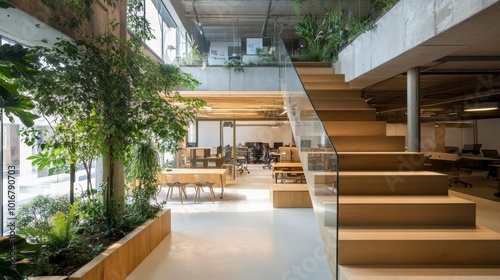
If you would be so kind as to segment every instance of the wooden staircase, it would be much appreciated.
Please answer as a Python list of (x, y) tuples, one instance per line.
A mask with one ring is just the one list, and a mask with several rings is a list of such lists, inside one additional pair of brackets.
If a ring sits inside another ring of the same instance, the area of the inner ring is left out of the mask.
[[(339, 155), (338, 256), (342, 279), (356, 279), (356, 270), (398, 266), (402, 274), (411, 279), (404, 269), (427, 268), (442, 266), (457, 268), (466, 267), (488, 267), (500, 268), (500, 234), (491, 230), (476, 225), (475, 203), (448, 195), (447, 175), (424, 170), (424, 154), (405, 152), (405, 138), (400, 136), (386, 136), (386, 122), (377, 121), (375, 109), (367, 108), (359, 90), (350, 88), (343, 75), (334, 75), (332, 69), (319, 64), (300, 63), (295, 65), (300, 78), (327, 132)], [(328, 176), (319, 173), (313, 175), (311, 197), (322, 202), (321, 218), (327, 232), (331, 231), (332, 236), (336, 236), (335, 225), (336, 209), (331, 197), (324, 196), (320, 189), (332, 184), (335, 174)], [(500, 276), (500, 269), (493, 273)]]

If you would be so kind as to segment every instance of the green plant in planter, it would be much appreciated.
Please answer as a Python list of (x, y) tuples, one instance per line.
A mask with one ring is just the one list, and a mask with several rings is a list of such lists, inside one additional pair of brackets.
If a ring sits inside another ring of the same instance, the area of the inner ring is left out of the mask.
[[(351, 42), (357, 37), (365, 32), (375, 28), (375, 24), (374, 20), (376, 16), (392, 7), (397, 1), (395, 0), (373, 0), (370, 12), (365, 16), (352, 16), (348, 14), (346, 10), (341, 10), (335, 7), (326, 11), (322, 21), (318, 23), (317, 16), (310, 14), (305, 15), (303, 21), (298, 23), (296, 27), (296, 31), (299, 36), (305, 43), (307, 48), (301, 49), (299, 53), (292, 56), (292, 60), (299, 61), (322, 61), (326, 63), (330, 63), (337, 60), (340, 49), (347, 44)], [(312, 0), (297, 0), (293, 2), (299, 9), (306, 2), (315, 2)]]
[(57, 212), (68, 213), (71, 207), (67, 196), (49, 197), (51, 196), (38, 195), (27, 203), (20, 206), (16, 216), (17, 222), (18, 233), (32, 243), (40, 243), (45, 241), (51, 230), (51, 219)]
[(46, 239), (43, 243), (42, 249), (35, 259), (36, 263), (36, 268), (35, 275), (66, 275), (73, 272), (94, 258), (99, 252), (103, 248), (91, 246), (85, 238), (76, 233), (78, 221), (77, 208), (78, 210), (78, 203), (74, 203), (68, 213), (58, 212), (51, 218), (51, 227)]
[(204, 60), (203, 56), (199, 50), (197, 45), (193, 44), (188, 52), (188, 54), (180, 58), (179, 65), (202, 65), (204, 61)]
[(231, 59), (229, 60), (228, 60), (223, 63), (223, 68), (226, 69), (230, 69), (232, 68), (235, 73), (243, 73), (244, 71), (243, 67), (247, 66), (246, 65), (243, 61), (236, 59)]
[(265, 52), (263, 49), (259, 48), (256, 49), (257, 54), (257, 58), (247, 63), (247, 66), (276, 66), (277, 64), (277, 59), (275, 55), (274, 54), (274, 48), (270, 48), (272, 49), (268, 52)]

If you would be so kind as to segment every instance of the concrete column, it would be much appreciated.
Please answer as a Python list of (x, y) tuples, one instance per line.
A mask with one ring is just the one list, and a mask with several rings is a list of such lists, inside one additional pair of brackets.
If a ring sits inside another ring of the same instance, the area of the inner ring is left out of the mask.
[(407, 125), (408, 129), (407, 138), (407, 146), (409, 152), (421, 152), (420, 129), (420, 109), (419, 86), (420, 78), (419, 71), (419, 67), (416, 67), (408, 69), (407, 74)]

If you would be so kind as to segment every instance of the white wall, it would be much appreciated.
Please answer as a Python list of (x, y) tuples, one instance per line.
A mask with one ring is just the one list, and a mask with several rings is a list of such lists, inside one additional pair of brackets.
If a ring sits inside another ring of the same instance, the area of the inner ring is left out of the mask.
[(486, 119), (477, 121), (478, 137), (478, 143), (482, 144), (482, 149), (496, 149), (500, 154), (500, 119)]
[(198, 147), (215, 147), (220, 145), (220, 121), (198, 121)]

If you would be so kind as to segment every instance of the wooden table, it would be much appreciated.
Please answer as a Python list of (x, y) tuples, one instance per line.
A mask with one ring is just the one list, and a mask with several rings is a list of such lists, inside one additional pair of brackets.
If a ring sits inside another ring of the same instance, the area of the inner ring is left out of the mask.
[(493, 194), (496, 195), (494, 196), (500, 197), (500, 182), (498, 173), (499, 175), (500, 173), (500, 164), (493, 164), (489, 166), (496, 167), (497, 167), (498, 171), (497, 176), (497, 192)]
[[(221, 186), (221, 193), (220, 198), (223, 199), (224, 190), (224, 186), (226, 179), (226, 169), (199, 169), (195, 168), (183, 169), (176, 168), (171, 171), (163, 171), (160, 173), (167, 175), (166, 178), (167, 182), (172, 183), (176, 183), (172, 181), (184, 183), (194, 183), (198, 181), (207, 181), (214, 182), (216, 186)], [(195, 178), (198, 176), (206, 177), (206, 179), (199, 180), (199, 178)], [(218, 178), (219, 183), (214, 179), (210, 178)], [(174, 176), (168, 176), (172, 174)]]
[(298, 162), (274, 162), (276, 163), (272, 163), (272, 171), (279, 170), (287, 169), (298, 170), (302, 170), (302, 163)]
[(275, 175), (275, 171), (280, 170), (303, 171), (302, 164), (299, 162), (275, 162), (271, 164), (272, 176), (274, 179)]

